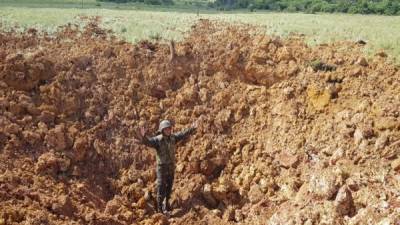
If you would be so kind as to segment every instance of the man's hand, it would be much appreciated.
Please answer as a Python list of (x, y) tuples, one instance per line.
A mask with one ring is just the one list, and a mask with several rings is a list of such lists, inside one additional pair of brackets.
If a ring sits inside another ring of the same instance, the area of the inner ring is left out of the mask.
[(139, 127), (138, 129), (136, 129), (134, 134), (135, 136), (135, 141), (138, 142), (142, 142), (144, 137), (146, 136), (147, 132), (147, 130), (145, 126), (143, 126)]
[(197, 120), (193, 122), (191, 127), (195, 129), (196, 129), (199, 127), (199, 123), (200, 125), (204, 123), (205, 117), (204, 115), (201, 115)]
[(195, 129), (197, 129), (199, 125), (199, 123), (203, 121), (204, 119), (203, 115), (202, 117), (201, 115), (196, 121), (192, 123), (191, 127)]
[(145, 126), (141, 126), (140, 129), (140, 133), (141, 137), (145, 137), (145, 136), (147, 133), (147, 128)]
[(196, 121), (192, 123), (191, 128), (197, 129), (198, 127), (198, 122)]

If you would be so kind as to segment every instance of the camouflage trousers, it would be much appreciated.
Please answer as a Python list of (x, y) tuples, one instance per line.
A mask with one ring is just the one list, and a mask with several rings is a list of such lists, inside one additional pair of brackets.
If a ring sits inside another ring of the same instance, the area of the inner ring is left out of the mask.
[[(160, 212), (169, 211), (170, 209), (169, 201), (172, 191), (173, 181), (174, 183), (175, 165), (173, 164), (160, 164), (158, 165), (157, 166), (157, 208), (158, 212)], [(163, 208), (163, 203), (165, 199), (165, 204)]]

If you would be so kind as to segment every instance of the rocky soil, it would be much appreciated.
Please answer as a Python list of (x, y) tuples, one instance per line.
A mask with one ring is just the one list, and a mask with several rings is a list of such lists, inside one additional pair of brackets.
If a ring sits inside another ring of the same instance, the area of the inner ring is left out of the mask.
[[(182, 42), (166, 44), (146, 41), (132, 45), (118, 39), (92, 22), (82, 31), (73, 25), (64, 26), (54, 37), (31, 29), (24, 33), (0, 31), (0, 224), (91, 224), (95, 225), (132, 224), (348, 224), (356, 225), (375, 224), (400, 224), (400, 70), (388, 61), (386, 53), (380, 52), (368, 59), (362, 55), (363, 43), (342, 42), (309, 47), (300, 35), (285, 39), (259, 34), (253, 26), (233, 25), (200, 20)], [(155, 133), (159, 121), (165, 118), (174, 120), (176, 130), (187, 127), (196, 120), (200, 121), (197, 133), (179, 147), (172, 203), (174, 210), (169, 218), (154, 212), (155, 164), (154, 151), (136, 143), (133, 138), (135, 129), (144, 123)]]

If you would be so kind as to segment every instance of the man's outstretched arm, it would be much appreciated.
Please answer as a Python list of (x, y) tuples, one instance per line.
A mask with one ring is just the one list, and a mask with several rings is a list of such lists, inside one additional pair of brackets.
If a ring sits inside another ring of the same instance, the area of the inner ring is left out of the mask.
[(147, 138), (147, 131), (145, 127), (139, 127), (141, 128), (137, 130), (135, 134), (135, 139), (136, 137), (137, 142), (145, 145), (149, 147), (156, 148), (157, 148), (158, 144), (158, 140), (154, 137), (149, 138), (148, 136)]
[(187, 138), (195, 132), (197, 128), (197, 122), (195, 123), (189, 128), (183, 130), (174, 134), (174, 135), (176, 139), (176, 141), (180, 141), (183, 140)]
[(150, 137), (150, 138), (146, 136), (144, 136), (143, 140), (142, 138), (142, 143), (147, 146), (149, 147), (156, 148), (157, 148), (158, 144), (158, 140), (154, 137)]

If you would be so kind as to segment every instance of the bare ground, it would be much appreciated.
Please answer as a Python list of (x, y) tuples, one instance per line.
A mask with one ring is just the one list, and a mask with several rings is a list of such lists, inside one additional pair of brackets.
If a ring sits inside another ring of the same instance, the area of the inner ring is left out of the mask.
[[(362, 56), (362, 44), (344, 42), (308, 47), (300, 36), (287, 39), (251, 34), (254, 28), (249, 26), (237, 26), (201, 20), (192, 29), (185, 39), (172, 47), (167, 44), (147, 42), (132, 44), (119, 40), (107, 31), (99, 29), (94, 20), (82, 32), (72, 25), (67, 26), (54, 36), (39, 34), (33, 29), (24, 33), (0, 32), (0, 224), (272, 224), (400, 224), (400, 69), (386, 61), (386, 53), (380, 52), (368, 60)], [(177, 129), (184, 128), (200, 117), (201, 122), (197, 133), (179, 148), (177, 155), (178, 162), (172, 200), (173, 211), (170, 218), (154, 212), (155, 159), (153, 151), (134, 142), (133, 134), (136, 127), (145, 123), (155, 132), (159, 120), (165, 118), (173, 119)]]

